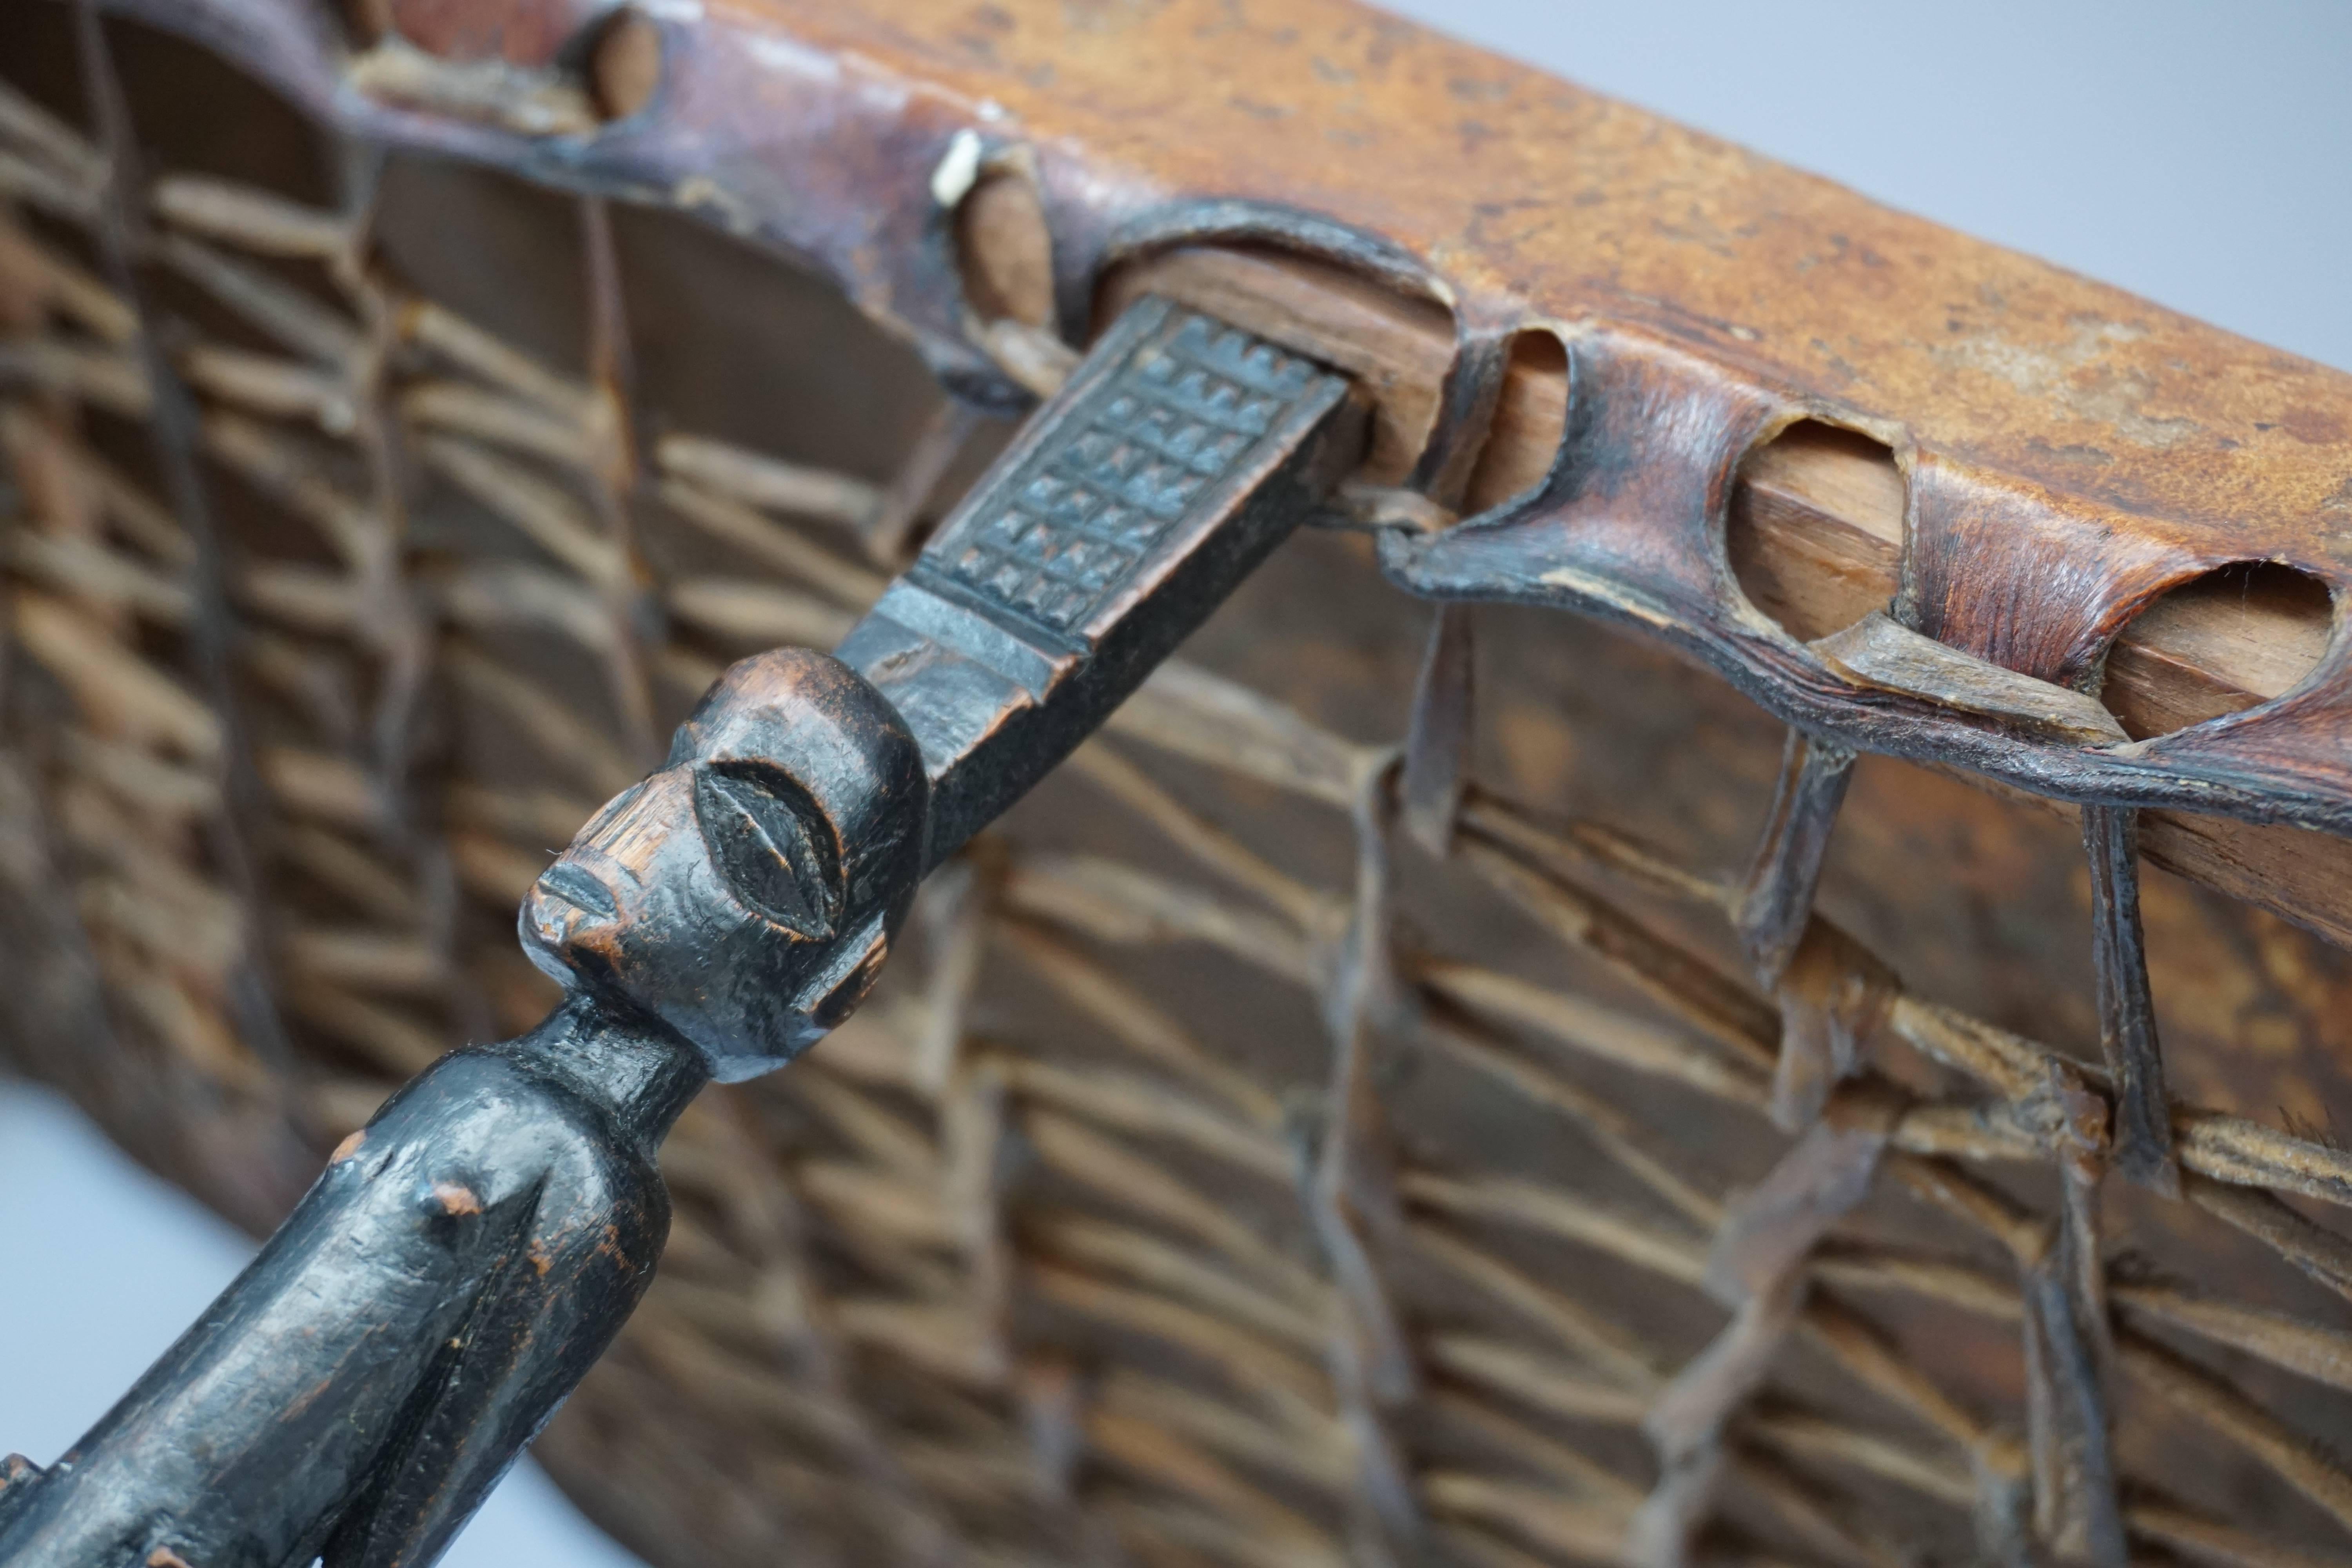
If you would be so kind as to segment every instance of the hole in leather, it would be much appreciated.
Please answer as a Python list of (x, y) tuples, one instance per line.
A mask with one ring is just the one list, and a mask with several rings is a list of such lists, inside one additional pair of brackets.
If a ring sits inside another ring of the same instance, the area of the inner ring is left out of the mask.
[(1512, 342), (1492, 423), (1464, 493), (1463, 515), (1475, 515), (1532, 490), (1548, 478), (1564, 437), (1568, 401), (1568, 355), (1560, 338), (1549, 330), (1532, 329), (1518, 333)]
[(2162, 734), (2272, 700), (2296, 686), (2326, 655), (2334, 621), (2330, 592), (2324, 581), (2295, 569), (2271, 562), (2225, 565), (2166, 592), (2139, 612), (2120, 632), (2105, 663), (2100, 699), (2135, 740)]
[(1889, 604), (1896, 591), (1903, 540), (1906, 484), (1889, 447), (1861, 433), (1806, 419), (1748, 455), (1736, 477), (1727, 524), (1726, 550), (1732, 572), (1750, 604), (1801, 641), (1810, 641), (1850, 626)]
[(957, 249), (965, 299), (974, 314), (983, 322), (1004, 321), (1036, 329), (1049, 329), (1054, 312), (1051, 237), (1040, 194), (1033, 181), (1015, 170), (993, 170), (983, 173), (958, 205), (956, 219)]
[(647, 106), (660, 82), (663, 61), (661, 31), (656, 22), (634, 7), (623, 7), (598, 24), (588, 47), (586, 72), (591, 100), (598, 118), (607, 123), (630, 117)]

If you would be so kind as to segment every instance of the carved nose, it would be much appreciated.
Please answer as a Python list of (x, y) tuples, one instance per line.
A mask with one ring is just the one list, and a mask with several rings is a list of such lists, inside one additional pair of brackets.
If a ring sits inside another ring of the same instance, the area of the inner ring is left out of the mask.
[(518, 932), (528, 958), (551, 977), (568, 984), (573, 954), (610, 945), (608, 939), (621, 925), (619, 905), (612, 890), (594, 875), (567, 858), (545, 870), (524, 900), (518, 918)]
[(609, 920), (618, 917), (618, 907), (613, 893), (593, 875), (567, 859), (550, 867), (536, 884), (535, 894), (563, 901), (593, 916)]

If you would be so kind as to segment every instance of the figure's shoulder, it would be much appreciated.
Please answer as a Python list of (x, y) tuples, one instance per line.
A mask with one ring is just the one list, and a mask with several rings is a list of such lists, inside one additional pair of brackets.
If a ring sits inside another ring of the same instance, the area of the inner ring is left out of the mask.
[[(28, 1501), (47, 1472), (22, 1455), (11, 1453), (0, 1456), (0, 1529), (4, 1529), (11, 1516)], [(19, 1336), (0, 1335), (0, 1353), (25, 1348), (17, 1342)]]
[(663, 1210), (655, 1166), (604, 1098), (567, 1074), (504, 1047), (475, 1047), (450, 1053), (393, 1098), (369, 1125), (345, 1141), (331, 1158), (321, 1184), (368, 1190), (370, 1205), (404, 1196), (428, 1219), (436, 1204), (453, 1218), (499, 1209), (520, 1198), (548, 1217), (581, 1212)]

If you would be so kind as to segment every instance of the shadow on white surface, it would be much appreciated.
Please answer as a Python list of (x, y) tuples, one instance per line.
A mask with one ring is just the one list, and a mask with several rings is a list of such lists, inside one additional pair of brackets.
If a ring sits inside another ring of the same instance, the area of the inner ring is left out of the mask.
[[(46, 1465), (79, 1436), (234, 1277), (254, 1250), (247, 1238), (122, 1155), (69, 1102), (44, 1089), (0, 1079), (0, 1453), (21, 1452)], [(509, 1474), (443, 1562), (451, 1568), (636, 1568), (637, 1561), (590, 1525), (528, 1460)]]

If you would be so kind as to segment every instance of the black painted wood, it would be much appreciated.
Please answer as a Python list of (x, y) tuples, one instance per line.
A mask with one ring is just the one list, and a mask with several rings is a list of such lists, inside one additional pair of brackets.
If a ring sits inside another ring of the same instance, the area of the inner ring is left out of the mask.
[(335, 1568), (432, 1561), (608, 1342), (648, 1285), (668, 1224), (668, 1203), (653, 1162), (661, 1137), (708, 1075), (694, 1052), (638, 1013), (583, 994), (520, 1040), (452, 1053), (402, 1090), (364, 1131), (348, 1141), (250, 1267), (94, 1428), (40, 1478), (9, 1486), (0, 1558), (13, 1568), (105, 1568), (179, 1561), (202, 1568), (278, 1568), (324, 1554)]
[(415, 1080), (343, 1146), (253, 1264), (100, 1424), (51, 1468), (0, 1467), (0, 1561), (14, 1568), (405, 1568), (432, 1563), (621, 1328), (649, 1283), (669, 1222), (655, 1152), (699, 1087), (779, 1068), (846, 1016), (869, 990), (925, 873), (1073, 751), (1359, 460), (1365, 413), (1342, 379), (1207, 317), (1149, 299), (1129, 310), (834, 657), (781, 648), (730, 668), (678, 731), (664, 765), (602, 809), (535, 885), (519, 917), (525, 951), (571, 992), (553, 1016), (521, 1039), (454, 1052)]

